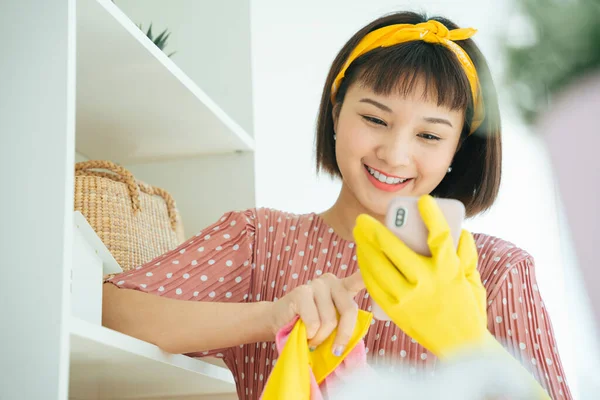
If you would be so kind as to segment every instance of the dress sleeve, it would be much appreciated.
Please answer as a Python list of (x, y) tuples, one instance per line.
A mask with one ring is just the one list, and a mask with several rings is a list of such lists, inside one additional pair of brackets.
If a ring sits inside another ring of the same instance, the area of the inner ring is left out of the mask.
[(507, 268), (488, 301), (488, 329), (521, 364), (532, 373), (534, 377), (549, 394), (554, 399), (573, 399), (567, 384), (554, 337), (552, 325), (547, 311), (542, 300), (535, 276), (534, 262), (531, 256), (527, 257)]
[[(118, 287), (137, 290), (160, 296), (181, 300), (213, 302), (248, 302), (252, 270), (255, 228), (254, 224), (255, 218), (252, 211), (227, 213), (218, 221), (186, 241), (178, 247), (130, 271), (117, 275), (106, 281)], [(205, 356), (223, 356), (222, 350), (201, 353)]]

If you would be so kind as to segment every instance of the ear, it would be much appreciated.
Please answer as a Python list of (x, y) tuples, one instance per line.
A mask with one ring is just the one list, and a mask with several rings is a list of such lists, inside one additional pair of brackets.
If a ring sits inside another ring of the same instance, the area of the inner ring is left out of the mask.
[(342, 105), (341, 103), (337, 103), (333, 106), (332, 110), (332, 114), (333, 126), (334, 134), (337, 133), (337, 128), (340, 114)]

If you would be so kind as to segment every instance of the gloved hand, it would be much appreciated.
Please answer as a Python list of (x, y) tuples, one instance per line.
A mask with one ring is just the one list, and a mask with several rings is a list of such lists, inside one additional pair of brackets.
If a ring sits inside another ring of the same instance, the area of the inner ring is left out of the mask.
[(356, 351), (364, 353), (364, 344), (361, 339), (366, 335), (373, 315), (359, 309), (354, 330), (346, 348), (341, 356), (335, 356), (332, 351), (336, 336), (337, 329), (312, 352), (309, 351), (306, 327), (302, 320), (298, 318), (280, 330), (277, 335), (276, 342), (280, 354), (279, 358), (268, 379), (260, 400), (294, 399), (301, 400), (314, 398), (321, 399), (320, 392), (313, 387), (320, 384), (342, 364), (350, 354)]
[(428, 243), (432, 256), (428, 257), (415, 253), (382, 224), (370, 216), (359, 215), (354, 232), (357, 248), (358, 264), (369, 294), (374, 300), (401, 329), (440, 358), (467, 343), (473, 344), (481, 342), (487, 334), (486, 293), (477, 270), (477, 250), (472, 236), (466, 229), (462, 232), (457, 251), (455, 250), (449, 227), (441, 211), (432, 197), (428, 195), (419, 199), (418, 208), (429, 231)]
[(463, 349), (489, 351), (503, 356), (529, 379), (539, 399), (549, 399), (548, 395), (526, 370), (511, 356), (487, 330), (486, 293), (477, 270), (478, 254), (472, 235), (463, 229), (456, 251), (454, 246), (449, 227), (446, 220), (434, 199), (427, 194), (418, 200), (419, 211), (429, 231), (428, 243), (432, 256), (426, 257), (415, 253), (382, 224), (367, 215), (359, 215), (354, 232), (357, 249), (358, 264), (368, 292), (374, 300), (403, 331), (443, 360), (450, 358)]

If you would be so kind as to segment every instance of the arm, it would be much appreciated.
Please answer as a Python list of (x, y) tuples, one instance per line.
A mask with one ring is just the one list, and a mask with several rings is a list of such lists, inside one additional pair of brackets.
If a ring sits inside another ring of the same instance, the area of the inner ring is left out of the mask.
[(156, 296), (135, 290), (121, 289), (106, 283), (103, 292), (103, 325), (107, 327), (156, 345), (171, 353), (189, 353), (226, 348), (241, 344), (274, 340), (273, 333), (266, 321), (272, 303), (267, 302), (249, 303), (221, 303), (185, 301)]
[(155, 344), (164, 349), (174, 353), (184, 353), (213, 350), (202, 355), (214, 355), (220, 349), (250, 342), (272, 339), (262, 315), (269, 308), (267, 303), (247, 303), (252, 275), (254, 228), (251, 213), (234, 212), (227, 214), (217, 222), (178, 247), (138, 268), (113, 277), (104, 287), (103, 314), (103, 324), (110, 328)]
[(564, 373), (554, 338), (550, 318), (545, 308), (536, 282), (534, 264), (531, 257), (527, 257), (505, 272), (506, 279), (499, 282), (497, 287), (488, 307), (488, 329), (517, 361), (523, 365), (548, 392), (553, 399), (572, 399), (571, 394), (567, 385)]

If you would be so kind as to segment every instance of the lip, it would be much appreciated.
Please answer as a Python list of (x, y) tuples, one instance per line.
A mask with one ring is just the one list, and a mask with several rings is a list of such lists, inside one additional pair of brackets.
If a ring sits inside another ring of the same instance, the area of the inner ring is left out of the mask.
[[(406, 179), (406, 181), (400, 184), (388, 184), (380, 181), (370, 174), (367, 168), (366, 163), (364, 170), (368, 180), (378, 189), (387, 192), (396, 192), (401, 190), (405, 188), (408, 184), (412, 182), (413, 178), (408, 178), (396, 177), (394, 178)], [(385, 172), (384, 175), (389, 176), (385, 174)]]
[(381, 173), (387, 177), (397, 178), (402, 179), (411, 179), (409, 178), (398, 176), (392, 175), (384, 171), (379, 170), (367, 164), (363, 164), (364, 166), (372, 169), (380, 173)]

